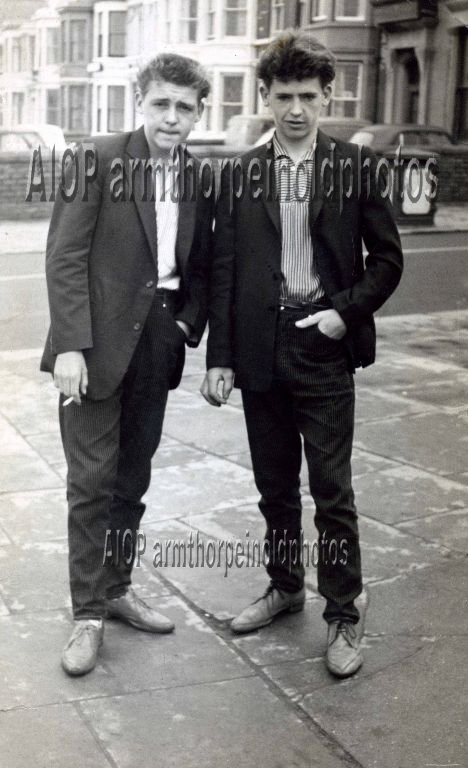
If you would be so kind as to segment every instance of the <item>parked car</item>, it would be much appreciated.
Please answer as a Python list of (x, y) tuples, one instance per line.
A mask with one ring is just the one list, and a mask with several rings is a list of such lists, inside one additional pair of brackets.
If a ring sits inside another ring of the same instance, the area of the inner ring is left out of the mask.
[[(369, 122), (361, 119), (353, 118), (326, 116), (319, 117), (319, 128), (332, 138), (348, 141), (352, 135), (369, 124)], [(274, 131), (274, 126), (272, 125), (269, 130), (262, 135), (256, 142), (255, 145), (258, 146), (265, 143), (271, 139)]]
[(353, 143), (369, 147), (378, 154), (384, 155), (395, 152), (398, 147), (405, 147), (418, 148), (430, 151), (437, 151), (446, 147), (452, 147), (458, 144), (445, 129), (434, 126), (407, 124), (374, 124), (357, 131), (349, 140)]
[(56, 150), (61, 152), (64, 151), (67, 145), (62, 129), (58, 125), (46, 124), (28, 125), (24, 124), (10, 129), (4, 128), (0, 128), (0, 151), (14, 153), (29, 152), (39, 146), (43, 149), (51, 149), (55, 146)]

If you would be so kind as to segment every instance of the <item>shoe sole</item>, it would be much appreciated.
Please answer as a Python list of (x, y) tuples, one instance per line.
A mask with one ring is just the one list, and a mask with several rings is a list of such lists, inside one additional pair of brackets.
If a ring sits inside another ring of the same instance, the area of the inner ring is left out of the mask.
[(111, 615), (109, 614), (106, 618), (111, 620), (120, 621), (138, 630), (143, 631), (154, 634), (168, 634), (174, 631), (175, 627), (162, 628), (158, 629), (141, 624), (136, 621), (117, 615)]
[(280, 611), (273, 616), (260, 623), (257, 622), (254, 624), (238, 628), (231, 625), (231, 631), (236, 634), (245, 634), (251, 632), (269, 625), (277, 618), (284, 614), (289, 613), (293, 614), (296, 613), (301, 612), (304, 608), (305, 603), (304, 602), (291, 606)]

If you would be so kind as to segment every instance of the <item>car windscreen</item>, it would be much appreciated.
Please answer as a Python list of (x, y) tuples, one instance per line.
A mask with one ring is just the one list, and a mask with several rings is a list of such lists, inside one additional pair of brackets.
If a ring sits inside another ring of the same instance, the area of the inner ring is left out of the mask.
[(370, 147), (373, 143), (375, 139), (375, 135), (372, 133), (364, 130), (362, 131), (358, 131), (348, 140), (352, 143), (360, 145), (368, 146)]

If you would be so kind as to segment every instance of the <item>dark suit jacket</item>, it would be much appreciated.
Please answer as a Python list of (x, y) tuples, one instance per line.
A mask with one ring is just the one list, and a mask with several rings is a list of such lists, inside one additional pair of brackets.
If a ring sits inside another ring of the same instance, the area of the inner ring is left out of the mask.
[[(234, 162), (234, 169), (226, 167), (223, 172), (215, 226), (215, 246), (211, 282), (207, 367), (234, 367), (236, 386), (263, 392), (270, 387), (273, 373), (275, 334), (281, 283), (281, 226), (279, 202), (275, 197), (273, 151), (271, 143), (254, 149)], [(319, 130), (315, 160), (314, 188), (310, 196), (310, 229), (317, 269), (326, 294), (347, 325), (346, 343), (352, 368), (370, 365), (375, 360), (375, 329), (373, 314), (391, 294), (399, 282), (402, 270), (401, 244), (389, 201), (382, 196), (376, 172), (377, 158), (368, 150), (345, 142), (332, 140)], [(362, 239), (367, 247), (368, 255), (364, 266)]]
[[(134, 132), (90, 139), (82, 145), (65, 172), (65, 188), (73, 199), (67, 202), (57, 193), (47, 241), (46, 268), (51, 324), (41, 364), (41, 370), (52, 372), (57, 354), (73, 350), (83, 350), (88, 368), (88, 397), (101, 400), (114, 392), (124, 376), (143, 327), (157, 287), (157, 243), (155, 205), (152, 196), (151, 171), (145, 179), (151, 182), (145, 187), (143, 164), (150, 156), (143, 128)], [(199, 162), (182, 149), (179, 153), (180, 168), (186, 182), (185, 191), (179, 202), (179, 223), (176, 247), (176, 257), (181, 277), (182, 302), (176, 318), (188, 322), (193, 332), (188, 342), (191, 347), (198, 344), (205, 328), (207, 313), (207, 285), (212, 236), (213, 196), (201, 190), (198, 181), (190, 187), (190, 173), (198, 180)], [(91, 148), (98, 165), (93, 166)], [(173, 380), (171, 386), (177, 386), (179, 380)]]

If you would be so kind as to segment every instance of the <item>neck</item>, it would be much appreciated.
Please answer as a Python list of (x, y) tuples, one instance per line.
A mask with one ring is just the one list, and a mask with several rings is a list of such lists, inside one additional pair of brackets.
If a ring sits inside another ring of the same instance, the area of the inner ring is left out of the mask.
[(306, 137), (296, 140), (292, 140), (282, 135), (282, 133), (277, 129), (278, 138), (281, 144), (293, 161), (298, 161), (314, 146), (317, 135), (317, 129), (315, 129), (313, 133), (308, 134)]

